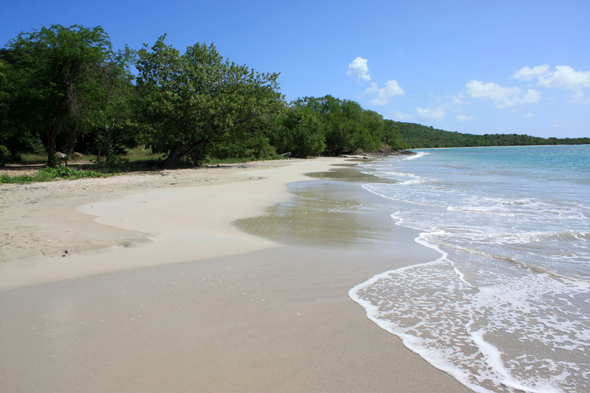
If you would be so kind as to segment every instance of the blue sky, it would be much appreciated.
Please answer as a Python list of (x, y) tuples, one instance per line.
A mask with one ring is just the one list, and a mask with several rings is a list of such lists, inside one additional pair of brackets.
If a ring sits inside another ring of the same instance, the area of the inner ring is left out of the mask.
[(389, 119), (419, 123), (447, 130), (477, 134), (494, 133), (515, 133), (546, 137), (590, 137), (590, 1), (502, 1), (303, 1), (109, 1), (17, 1), (1, 0), (0, 44), (5, 44), (21, 31), (28, 32), (50, 24), (95, 26), (100, 25), (108, 32), (116, 50), (126, 44), (137, 50), (145, 43), (152, 45), (161, 34), (168, 33), (167, 42), (182, 50), (196, 43), (214, 43), (223, 57), (263, 72), (280, 72), (281, 91), (289, 101), (302, 97), (332, 95), (338, 98), (353, 100)]

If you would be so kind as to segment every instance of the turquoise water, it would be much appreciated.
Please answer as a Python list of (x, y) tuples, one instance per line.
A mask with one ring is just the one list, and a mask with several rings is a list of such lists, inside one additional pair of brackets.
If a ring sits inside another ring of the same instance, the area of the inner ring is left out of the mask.
[(367, 310), (367, 315), (381, 327), (403, 339), (405, 344), (435, 366), (446, 371), (474, 390), (484, 392), (508, 392), (518, 390), (537, 392), (573, 392), (590, 391), (590, 224), (590, 146), (537, 146), (424, 150), (412, 157), (393, 157), (361, 165), (361, 170), (395, 182), (364, 184), (366, 190), (399, 204), (399, 210), (390, 217), (399, 225), (421, 231), (416, 242), (439, 251), (441, 258), (430, 263), (384, 273), (352, 289), (349, 295)]

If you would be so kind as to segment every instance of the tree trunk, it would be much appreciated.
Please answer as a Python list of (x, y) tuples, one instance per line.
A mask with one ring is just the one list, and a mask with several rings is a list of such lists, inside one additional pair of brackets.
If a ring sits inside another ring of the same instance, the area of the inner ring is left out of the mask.
[(70, 131), (68, 141), (68, 147), (67, 158), (72, 158), (73, 156), (76, 141), (78, 136), (77, 128), (73, 123), (70, 127)]
[(183, 146), (183, 144), (179, 142), (173, 147), (165, 161), (162, 163), (161, 167), (164, 169), (168, 169), (174, 166), (174, 165), (179, 158), (178, 155), (181, 150)]
[(178, 158), (178, 160), (182, 159), (193, 152), (196, 148), (203, 144), (206, 144), (207, 140), (205, 139), (195, 143), (191, 146), (191, 148), (186, 151), (181, 155)]
[(182, 159), (191, 153), (199, 146), (208, 142), (206, 138), (202, 140), (194, 143), (189, 148), (182, 152), (181, 151), (185, 144), (178, 142), (171, 151), (169, 155), (162, 165), (162, 169), (168, 169), (173, 167), (177, 161)]
[(5, 162), (4, 164), (5, 158), (4, 150), (3, 146), (4, 142), (4, 137), (2, 136), (0, 136), (0, 167), (1, 167), (5, 166)]
[(46, 126), (47, 145), (48, 157), (48, 161), (47, 166), (51, 166), (55, 156), (56, 150), (57, 152), (56, 145), (56, 141), (57, 131), (59, 126), (59, 122), (51, 126), (47, 127)]

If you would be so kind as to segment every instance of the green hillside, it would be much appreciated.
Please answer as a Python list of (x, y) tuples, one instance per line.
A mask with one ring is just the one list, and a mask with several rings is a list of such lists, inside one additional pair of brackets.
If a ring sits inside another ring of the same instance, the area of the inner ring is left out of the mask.
[(475, 135), (446, 131), (414, 123), (410, 123), (396, 122), (401, 139), (411, 148), (461, 147), (500, 146), (540, 145), (581, 144), (590, 144), (590, 138), (543, 138), (526, 135), (510, 134), (497, 134)]

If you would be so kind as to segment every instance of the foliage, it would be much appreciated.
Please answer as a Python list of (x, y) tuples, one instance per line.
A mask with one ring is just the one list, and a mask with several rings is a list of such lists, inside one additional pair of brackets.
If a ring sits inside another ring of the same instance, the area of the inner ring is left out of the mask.
[(147, 46), (140, 50), (137, 66), (139, 73), (137, 84), (143, 100), (141, 109), (143, 126), (141, 140), (169, 154), (162, 166), (170, 167), (183, 157), (191, 156), (194, 163), (199, 164), (208, 152), (219, 144), (230, 140), (236, 143), (247, 141), (251, 136), (267, 131), (259, 127), (269, 123), (268, 118), (272, 118), (282, 108), (282, 101), (278, 89), (277, 74), (262, 74), (223, 59), (213, 45), (196, 44), (188, 48), (184, 55), (164, 42), (166, 36), (162, 36), (148, 52)]
[(8, 150), (4, 145), (0, 145), (0, 166), (2, 166), (4, 165), (5, 157), (9, 152)]
[[(150, 48), (146, 45), (139, 52), (128, 49), (112, 52), (109, 35), (99, 26), (91, 29), (76, 25), (68, 27), (54, 25), (27, 33), (21, 33), (0, 50), (0, 166), (12, 162), (37, 162), (39, 155), (47, 155), (47, 165), (56, 166), (60, 163), (55, 154), (58, 148), (71, 160), (74, 152), (93, 153), (101, 173), (180, 165), (199, 165), (203, 162), (277, 158), (276, 153), (290, 153), (297, 158), (321, 154), (336, 155), (358, 151), (370, 151), (388, 147), (395, 149), (435, 147), (494, 146), (548, 144), (589, 144), (590, 138), (563, 139), (551, 138), (547, 139), (515, 134), (475, 135), (444, 131), (421, 125), (384, 119), (380, 114), (363, 108), (356, 102), (330, 96), (301, 98), (287, 105), (279, 94), (278, 73), (259, 73), (223, 58), (213, 45), (195, 44), (182, 53), (165, 42), (165, 34)], [(79, 176), (79, 172), (67, 173), (58, 168), (56, 174), (42, 172), (35, 179)], [(125, 156), (138, 142), (146, 145)], [(138, 73), (136, 80), (131, 70), (135, 65)]]
[(402, 140), (402, 136), (399, 129), (399, 123), (391, 120), (384, 120), (384, 135), (385, 143), (393, 149), (401, 150), (405, 149), (409, 149), (411, 147), (407, 143)]
[[(325, 149), (336, 154), (340, 154), (344, 152), (353, 152), (357, 150), (378, 150), (384, 142), (384, 124), (382, 116), (375, 112), (363, 109), (357, 102), (346, 100), (341, 100), (328, 95), (320, 98), (305, 97), (292, 103), (292, 108), (305, 108), (315, 114), (323, 129)], [(301, 130), (296, 131), (301, 134)]]
[(308, 108), (297, 108), (293, 108), (282, 117), (278, 119), (278, 123), (279, 127), (274, 136), (274, 143), (278, 153), (282, 154), (288, 152), (295, 157), (305, 157), (321, 153), (325, 147), (325, 129), (319, 114)]
[(526, 135), (510, 134), (476, 135), (445, 131), (413, 123), (404, 123), (400, 122), (396, 124), (398, 125), (402, 140), (412, 148), (460, 147), (508, 146), (529, 145), (575, 144), (590, 144), (590, 138), (563, 139), (553, 138), (548, 139)]
[(92, 73), (106, 62), (111, 51), (110, 38), (100, 26), (90, 29), (77, 25), (67, 28), (60, 25), (53, 26), (29, 33), (22, 33), (8, 43), (8, 47), (11, 52), (13, 61), (10, 65), (10, 76), (14, 82), (12, 99), (14, 122), (36, 132), (43, 132), (46, 142), (49, 164), (57, 150), (56, 138), (63, 126), (71, 131), (75, 125), (75, 120), (80, 121), (86, 114), (92, 100)]
[(117, 151), (122, 149), (121, 141), (128, 146), (131, 141), (135, 141), (136, 126), (134, 119), (136, 104), (136, 91), (132, 83), (134, 78), (129, 66), (135, 62), (136, 53), (127, 47), (111, 56), (110, 61), (97, 68), (94, 78), (98, 85), (96, 90), (97, 94), (96, 101), (98, 118), (95, 122), (97, 133), (96, 141), (99, 158), (102, 154), (107, 157), (107, 161), (112, 161)]

